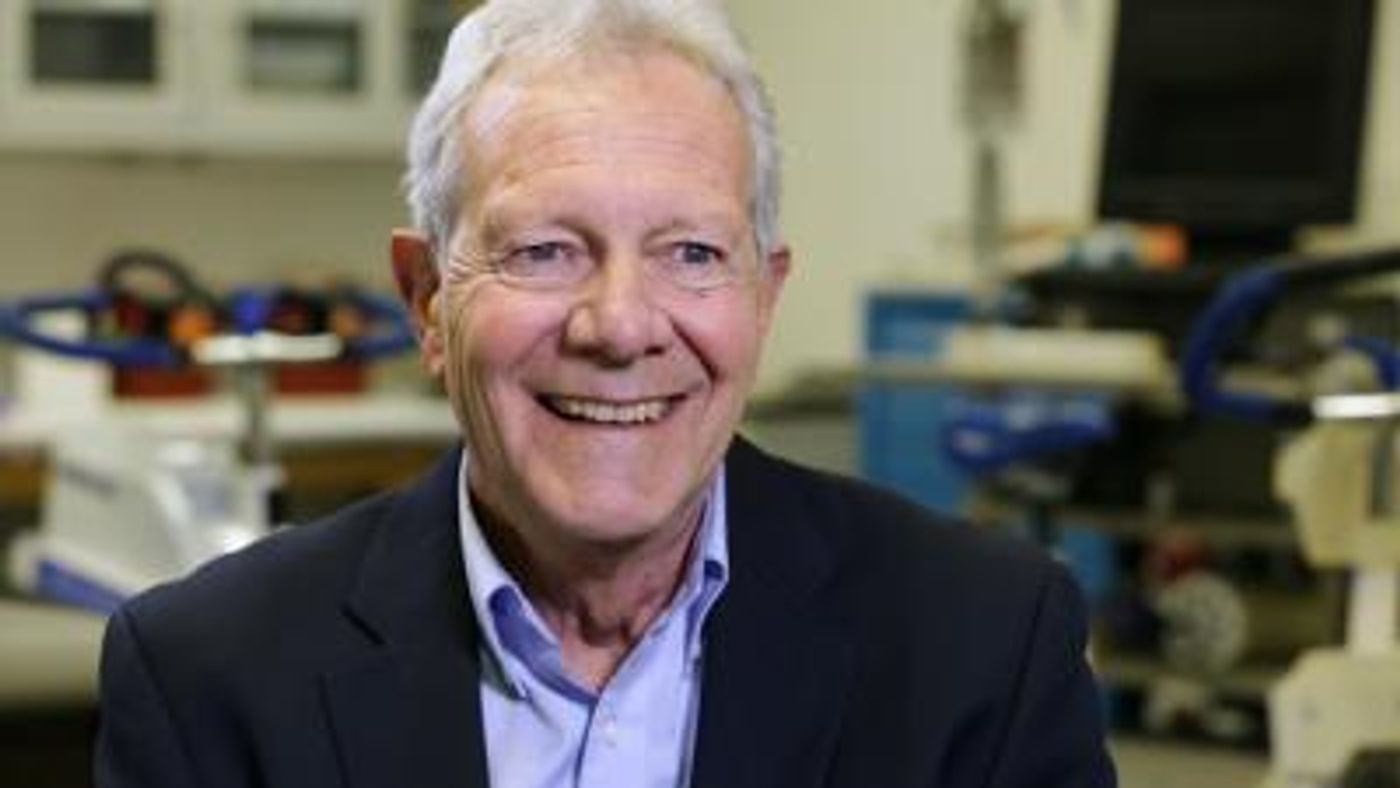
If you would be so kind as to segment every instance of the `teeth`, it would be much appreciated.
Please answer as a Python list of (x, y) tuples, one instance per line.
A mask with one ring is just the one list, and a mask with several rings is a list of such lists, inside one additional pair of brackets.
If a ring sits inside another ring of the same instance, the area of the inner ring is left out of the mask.
[(638, 424), (658, 421), (667, 412), (668, 404), (667, 399), (656, 399), (626, 404), (616, 404), (599, 401), (557, 397), (549, 399), (551, 404), (559, 413), (569, 417), (604, 424)]

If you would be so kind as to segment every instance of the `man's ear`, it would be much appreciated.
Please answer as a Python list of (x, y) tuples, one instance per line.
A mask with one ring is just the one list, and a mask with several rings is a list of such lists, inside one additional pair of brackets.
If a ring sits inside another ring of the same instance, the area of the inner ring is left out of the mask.
[(445, 348), (441, 328), (437, 318), (440, 279), (430, 244), (422, 234), (411, 229), (397, 228), (391, 232), (390, 252), (394, 277), (400, 296), (409, 312), (419, 343), (420, 355), (427, 370), (434, 378), (440, 378), (445, 364)]
[(790, 271), (792, 258), (790, 247), (781, 244), (768, 254), (764, 261), (764, 274), (760, 280), (759, 304), (762, 327), (766, 333), (770, 325), (777, 302)]

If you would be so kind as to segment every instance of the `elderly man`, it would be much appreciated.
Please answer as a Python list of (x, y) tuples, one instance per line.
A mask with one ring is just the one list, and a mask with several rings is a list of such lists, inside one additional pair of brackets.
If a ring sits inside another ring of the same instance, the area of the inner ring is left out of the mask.
[(1083, 606), (1065, 573), (1027, 547), (932, 516), (884, 493), (778, 461), (733, 436), (790, 259), (776, 232), (777, 156), (763, 91), (716, 3), (711, 0), (494, 0), (459, 25), (413, 130), (406, 181), (416, 227), (392, 235), (395, 278), (416, 319), (425, 366), (446, 384), (465, 442), (413, 487), (374, 498), (317, 524), (291, 530), (132, 602), (112, 618), (104, 650), (98, 786), (249, 786), (746, 787), (847, 786), (851, 788), (1111, 786), (1093, 683), (1083, 661)]

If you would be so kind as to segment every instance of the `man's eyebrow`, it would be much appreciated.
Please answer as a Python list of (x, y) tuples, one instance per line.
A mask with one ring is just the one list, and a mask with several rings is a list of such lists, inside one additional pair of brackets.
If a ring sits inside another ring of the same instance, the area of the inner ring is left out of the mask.
[(498, 211), (485, 215), (479, 216), (475, 230), (479, 241), (484, 242), (490, 242), (500, 238), (508, 232), (508, 222), (502, 219)]
[(522, 216), (522, 213), (531, 214), (535, 212), (503, 209), (498, 207), (495, 211), (483, 212), (478, 216), (477, 227), (477, 236), (482, 243), (489, 244), (508, 237), (522, 225), (532, 225), (540, 223), (531, 215)]
[(736, 232), (735, 217), (725, 211), (706, 211), (698, 214), (693, 217), (681, 216), (674, 216), (663, 223), (647, 232), (646, 237), (649, 239), (677, 232), (700, 231), (711, 231), (720, 230), (726, 237)]
[[(497, 205), (491, 210), (480, 210), (476, 218), (476, 238), (478, 244), (485, 246), (499, 243), (526, 228), (552, 228), (591, 236), (590, 221), (586, 211), (533, 202), (528, 204), (510, 205)], [(740, 212), (711, 207), (688, 211), (683, 208), (678, 211), (670, 212), (658, 223), (645, 228), (641, 236), (643, 242), (651, 242), (669, 235), (681, 233), (702, 233), (715, 240), (730, 243), (744, 234), (746, 216)]]

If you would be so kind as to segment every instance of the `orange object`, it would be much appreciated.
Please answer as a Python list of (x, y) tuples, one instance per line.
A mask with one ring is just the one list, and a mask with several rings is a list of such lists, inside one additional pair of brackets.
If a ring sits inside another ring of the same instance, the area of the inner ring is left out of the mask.
[(1188, 251), (1186, 235), (1179, 226), (1159, 224), (1140, 226), (1139, 231), (1139, 257), (1146, 268), (1164, 270), (1178, 270), (1186, 264)]
[(196, 342), (214, 333), (216, 326), (215, 317), (209, 309), (197, 306), (183, 306), (174, 310), (169, 316), (165, 332), (171, 343), (182, 348), (189, 348)]

